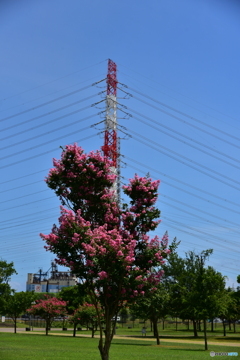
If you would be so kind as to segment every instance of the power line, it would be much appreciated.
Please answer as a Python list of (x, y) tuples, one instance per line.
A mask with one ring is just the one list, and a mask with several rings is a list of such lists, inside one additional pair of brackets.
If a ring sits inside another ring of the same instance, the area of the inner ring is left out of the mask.
[[(89, 79), (76, 83), (70, 86), (65, 87), (61, 89), (57, 90), (54, 91), (43, 95), (38, 97), (31, 100), (26, 101), (20, 104), (7, 108), (0, 111), (0, 113), (3, 112), (7, 112), (5, 111), (11, 110), (18, 107), (25, 105), (49, 96), (66, 90), (74, 87), (79, 86), (79, 85), (87, 82), (88, 83), (92, 80), (96, 78), (96, 76), (94, 76)], [(94, 85), (98, 83), (96, 82), (92, 84)]]
[[(41, 118), (52, 114), (80, 103), (95, 96), (95, 94), (83, 99), (81, 99), (79, 100), (69, 104), (53, 110), (37, 116), (35, 117), (16, 124), (10, 126), (2, 130), (3, 131), (9, 130), (28, 123)], [(5, 140), (17, 135), (24, 133), (24, 131), (23, 131), (16, 134), (12, 134), (1, 139), (0, 140)], [(68, 113), (71, 115), (76, 113), (80, 111), (76, 110), (71, 113)], [(65, 117), (69, 115), (68, 114), (65, 115), (58, 118), (60, 119)], [(91, 105), (90, 105), (85, 108), (91, 107)], [(42, 126), (44, 125), (40, 125), (38, 126)], [(28, 128), (27, 131), (29, 131)]]
[[(214, 130), (222, 134), (238, 141), (240, 140), (240, 138), (226, 132), (212, 125), (205, 123), (205, 122), (194, 117), (189, 115), (186, 113), (179, 110), (160, 101), (148, 95), (143, 93), (136, 89), (129, 87), (125, 85), (126, 87), (142, 96), (171, 110), (190, 119)], [(134, 96), (134, 98), (138, 99), (138, 100), (142, 101), (141, 99)]]
[(93, 65), (91, 65), (77, 71), (73, 72), (69, 74), (58, 78), (46, 83), (42, 84), (30, 89), (24, 91), (13, 95), (3, 99), (1, 100), (4, 101), (6, 100), (22, 94), (36, 89), (50, 84), (57, 81), (67, 77), (75, 74), (85, 70), (92, 67), (100, 64), (106, 61), (104, 60), (100, 62)]
[[(147, 167), (147, 169), (153, 171), (170, 179), (193, 189), (198, 191), (199, 192), (204, 193), (209, 196), (213, 197), (222, 201), (233, 205), (239, 207), (240, 205), (239, 203), (236, 203), (227, 199), (225, 199), (219, 196), (205, 190), (199, 188), (191, 184), (184, 182), (179, 179), (174, 179), (176, 178), (172, 177), (153, 168), (148, 165), (143, 164), (137, 160), (131, 158), (125, 155), (121, 155), (125, 158), (131, 161), (140, 165), (141, 166)], [(187, 192), (194, 196), (198, 196), (194, 194), (180, 188), (177, 188), (183, 191)], [(226, 208), (227, 210), (235, 212), (235, 210), (234, 210), (230, 208)], [(206, 201), (213, 203), (212, 202), (208, 200), (207, 200)], [(219, 204), (215, 204), (214, 202), (215, 205), (219, 206)], [(170, 184), (170, 186), (174, 186), (172, 185)], [(236, 211), (238, 214), (239, 212)]]
[[(35, 158), (52, 152), (58, 149), (59, 148), (56, 148), (49, 150), (39, 154), (31, 156), (27, 158), (22, 159), (12, 163), (9, 163), (0, 167), (0, 169), (1, 169), (16, 165), (23, 162), (30, 160)], [(53, 142), (53, 140), (52, 140), (30, 148), (26, 149), (20, 152), (25, 152), (36, 148), (42, 146), (49, 144), (52, 142)], [(62, 139), (68, 136), (76, 134), (76, 131), (69, 133), (62, 136), (54, 139), (55, 142), (56, 141)], [(82, 139), (80, 141), (86, 140), (93, 137), (97, 136), (97, 134), (93, 134)], [(89, 126), (78, 131), (78, 132), (83, 131), (90, 128)], [(11, 156), (13, 156), (12, 154)]]
[[(171, 187), (175, 188), (181, 191), (182, 192), (186, 193), (199, 199), (207, 203), (213, 204), (219, 208), (220, 207), (227, 210), (232, 212), (235, 214), (240, 214), (240, 211), (235, 210), (227, 207), (221, 204), (216, 203), (210, 200), (204, 198), (200, 196), (195, 194), (196, 193), (191, 193), (191, 192), (176, 186), (176, 185), (171, 184), (164, 180), (163, 182), (162, 180), (160, 181), (167, 185)], [(131, 165), (127, 163), (124, 164), (128, 165), (133, 168), (137, 170), (142, 172), (142, 170), (141, 170), (135, 166)], [(155, 173), (156, 172), (161, 173), (159, 172), (155, 170)], [(150, 168), (153, 170), (154, 172), (154, 169)], [(168, 176), (166, 175), (165, 175), (163, 176)], [(177, 181), (176, 178), (175, 181)]]
[(12, 179), (7, 180), (0, 183), (0, 185), (14, 181), (16, 181), (22, 179), (26, 177), (32, 176), (43, 172), (46, 171), (48, 171), (48, 169), (44, 169), (33, 173), (28, 174)]
[[(200, 145), (204, 148), (206, 148), (225, 157), (234, 161), (240, 163), (240, 160), (237, 159), (211, 147), (206, 144), (201, 143), (201, 142), (195, 139), (190, 138), (190, 137), (175, 130), (165, 125), (161, 124), (155, 120), (136, 111), (128, 107), (127, 108), (127, 109), (134, 113), (135, 113), (156, 124), (160, 127), (168, 130), (185, 138), (195, 143)], [(132, 117), (143, 123), (155, 129), (160, 132), (165, 134), (181, 142), (198, 150), (210, 156), (217, 158), (217, 159), (237, 168), (240, 168), (231, 163), (227, 162), (224, 160), (215, 156), (204, 150), (200, 149), (193, 144), (190, 144), (177, 137), (174, 136), (154, 126), (135, 116)]]
[(38, 194), (44, 192), (48, 191), (48, 189), (43, 189), (45, 190), (36, 191), (38, 192), (23, 195), (19, 197), (15, 197), (12, 199), (8, 199), (4, 201), (1, 201), (1, 205), (3, 203), (8, 203), (8, 202), (24, 198), (30, 196)]
[[(33, 121), (52, 114), (80, 103), (91, 98), (92, 98), (98, 94), (95, 94), (82, 99), (64, 106), (45, 113), (32, 118), (28, 119), (16, 124), (10, 126), (1, 130), (4, 131), (9, 130), (13, 128), (15, 129), (16, 127), (21, 126)], [(29, 128), (25, 130), (7, 136), (0, 139), (1, 141), (6, 140), (12, 137), (23, 134), (26, 132), (30, 131), (35, 128), (38, 127), (44, 126), (48, 124), (61, 119), (67, 116), (72, 115), (78, 113), (78, 112), (92, 107), (92, 105), (89, 105), (85, 107), (80, 109), (78, 109), (67, 114), (65, 114), (57, 118), (47, 122), (36, 125), (32, 128)]]
[(31, 216), (45, 212), (43, 213), (45, 213), (50, 210), (56, 210), (56, 207), (53, 208), (45, 209), (41, 211), (38, 211), (34, 213), (31, 212), (31, 214), (27, 214), (13, 218), (9, 219), (10, 220), (0, 221), (0, 224), (12, 221), (16, 221), (16, 220), (24, 218), (24, 220), (27, 216), (29, 218)]
[[(42, 184), (42, 180), (40, 180), (30, 183), (18, 186), (17, 187), (4, 190), (0, 191), (0, 193), (6, 193), (6, 192), (15, 190), (21, 188), (36, 184), (41, 182)], [(7, 180), (6, 182), (8, 182)]]
[[(92, 85), (88, 85), (80, 89), (78, 89), (69, 93), (56, 98), (43, 103), (35, 106), (29, 109), (24, 110), (15, 114), (8, 116), (2, 119), (0, 119), (0, 122), (2, 122), (18, 116), (21, 115), (25, 114), (32, 111), (42, 107), (53, 103), (57, 101), (61, 100), (65, 98), (73, 95), (89, 88), (95, 84), (90, 84)], [(100, 81), (99, 82), (106, 80), (104, 79)], [(59, 108), (61, 109), (65, 108), (64, 106), (63, 108)], [(77, 100), (76, 105), (78, 102)]]
[[(8, 145), (4, 147), (0, 148), (0, 152), (2, 150), (6, 150), (4, 149), (14, 147), (17, 145), (19, 145), (27, 142), (44, 136), (63, 129), (90, 119), (98, 114), (95, 113), (84, 118), (76, 120), (72, 122), (68, 122), (68, 123), (60, 127), (60, 126), (57, 127), (44, 133), (40, 134), (34, 136), (12, 144)], [(61, 116), (61, 117), (48, 122), (49, 123), (56, 121), (60, 119), (68, 116), (70, 114), (65, 114), (67, 115)], [(74, 113), (76, 113), (84, 110), (90, 107), (88, 106), (86, 107), (73, 112)], [(14, 156), (16, 154), (10, 154), (10, 155), (0, 158), (0, 160), (3, 159)], [(31, 130), (39, 127), (43, 125), (41, 123), (40, 125), (35, 127), (36, 128), (31, 128)], [(23, 151), (17, 153), (25, 152), (27, 150), (21, 150)]]
[[(175, 205), (170, 204), (166, 202), (164, 202), (161, 198), (161, 201), (159, 200), (160, 203), (170, 206), (173, 208), (174, 208), (192, 216), (197, 217), (199, 219), (203, 220), (205, 222), (218, 226), (218, 228), (222, 228), (228, 230), (229, 232), (229, 230), (238, 234), (239, 234), (240, 231), (239, 230), (231, 229), (228, 227), (221, 225), (220, 225), (217, 223), (207, 219), (203, 217), (190, 212), (186, 210), (180, 208)], [(229, 241), (228, 242), (233, 244), (236, 245), (237, 245), (237, 243), (232, 241), (227, 240)], [(166, 196), (164, 194), (163, 197), (170, 198)], [(188, 205), (188, 207), (193, 208), (193, 207)], [(176, 200), (176, 202), (180, 202)], [(182, 202), (181, 204), (183, 204)]]
[[(187, 121), (182, 119), (177, 116), (162, 109), (154, 105), (149, 103), (146, 101), (135, 96), (134, 97), (134, 98), (159, 111), (181, 122), (187, 124), (192, 127), (196, 129), (217, 139), (230, 145), (239, 149), (240, 149), (240, 146), (237, 145), (212, 133), (197, 126)], [(239, 140), (237, 137), (236, 139), (239, 141)], [(129, 95), (132, 95), (130, 94), (126, 93)], [(121, 90), (123, 91), (122, 88)]]
[[(219, 240), (222, 242), (228, 243), (228, 240), (224, 240), (221, 238), (215, 235), (211, 235), (208, 233), (199, 229), (196, 230), (196, 229), (192, 227), (185, 224), (179, 222), (175, 220), (169, 219), (168, 217), (164, 216), (162, 216), (162, 218), (168, 220), (173, 223), (179, 225), (184, 226), (184, 230), (183, 228), (179, 228), (175, 227), (175, 228), (180, 231), (182, 232), (189, 233), (189, 234), (199, 238), (202, 240), (202, 236), (195, 234), (187, 232), (185, 229), (189, 229), (201, 234), (206, 235), (209, 237), (211, 237), (211, 241), (209, 238), (208, 241), (210, 243), (214, 243), (212, 244), (217, 245), (229, 250), (229, 247), (222, 244), (217, 243), (213, 241), (212, 238), (218, 239), (216, 240), (220, 241)], [(239, 250), (235, 249), (234, 252), (240, 252)], [(174, 228), (174, 226), (172, 226), (173, 228)]]
[[(229, 115), (223, 113), (218, 110), (200, 102), (199, 101), (182, 94), (179, 92), (168, 87), (168, 86), (162, 84), (160, 85), (172, 91), (173, 91), (178, 94), (199, 104), (205, 106), (210, 109), (215, 111), (222, 115), (223, 115), (234, 120), (239, 120)], [(134, 72), (150, 81), (155, 83), (159, 85), (159, 82), (155, 80), (149, 78), (133, 70), (130, 71)], [(194, 107), (185, 103), (184, 103), (180, 100), (173, 97), (172, 96), (161, 91), (160, 92), (174, 99), (175, 100), (182, 102), (183, 104), (194, 108)], [(121, 71), (119, 71), (123, 74), (133, 79), (134, 80), (139, 82), (145, 85), (146, 87), (146, 84), (138, 79), (137, 80), (129, 75), (124, 73)], [(148, 87), (150, 87), (156, 91), (156, 89), (154, 88), (153, 88), (147, 84)], [(216, 119), (214, 116), (207, 114), (208, 115), (211, 117)], [(201, 110), (197, 109), (197, 110), (203, 112), (205, 115), (206, 113)], [(120, 66), (123, 66), (127, 68), (127, 67), (123, 65)], [(158, 93), (159, 91), (159, 89), (157, 89)]]
[[(164, 204), (172, 207), (186, 214), (188, 214), (192, 216), (197, 217), (198, 221), (200, 219), (204, 221), (205, 222), (210, 223), (215, 225), (219, 228), (221, 228), (225, 229), (229, 231), (236, 232), (238, 235), (240, 231), (227, 227), (223, 225), (219, 225), (218, 223), (214, 222), (196, 214), (183, 209), (178, 207), (175, 205), (170, 205), (169, 203), (165, 202), (161, 199), (157, 199), (160, 204)], [(161, 196), (162, 196), (173, 201), (181, 204), (182, 205), (187, 206), (193, 210), (201, 212), (201, 210), (190, 205), (177, 200), (165, 195), (161, 194)], [(226, 220), (213, 215), (209, 213), (205, 212), (207, 214), (215, 218), (217, 218), (226, 222), (228, 222)], [(238, 243), (228, 240), (228, 242), (233, 244), (235, 245)], [(239, 226), (239, 225), (235, 223), (229, 222), (237, 226)], [(222, 239), (222, 241), (226, 241), (224, 240)], [(220, 236), (219, 239), (221, 239)]]
[[(163, 196), (168, 199), (172, 201), (176, 202), (180, 204), (188, 207), (199, 212), (203, 212), (198, 208), (194, 207), (195, 206), (190, 205), (178, 200), (162, 194), (162, 196)], [(229, 220), (227, 220), (218, 216), (213, 214), (213, 213), (208, 212), (205, 210), (204, 209), (204, 214), (206, 214), (220, 220), (224, 222), (228, 222), (228, 223), (233, 225), (239, 227), (239, 223), (236, 223)], [(229, 230), (232, 230), (233, 232), (233, 229), (226, 228)], [(238, 230), (237, 232), (239, 232)]]
[[(196, 161), (190, 159), (182, 155), (180, 155), (176, 152), (163, 146), (144, 136), (139, 134), (133, 130), (127, 129), (130, 133), (132, 133), (141, 138), (152, 143), (150, 144), (149, 144), (142, 140), (133, 137), (134, 140), (138, 141), (167, 156), (187, 166), (220, 182), (226, 185), (239, 191), (240, 191), (240, 188), (237, 187), (228, 183), (222, 179), (223, 178), (225, 178), (237, 184), (240, 184), (240, 182), (237, 181), (231, 178), (216, 171), (196, 162)], [(180, 156), (186, 160), (196, 165), (209, 171), (210, 172), (210, 174), (200, 169), (199, 169), (194, 166), (190, 164), (188, 164), (182, 160), (180, 160), (174, 156), (169, 154), (162, 150), (158, 149), (159, 147), (160, 147), (177, 156)], [(220, 179), (212, 175), (211, 174), (212, 172), (213, 173), (221, 177), (222, 178)], [(151, 144), (156, 144), (157, 148)]]

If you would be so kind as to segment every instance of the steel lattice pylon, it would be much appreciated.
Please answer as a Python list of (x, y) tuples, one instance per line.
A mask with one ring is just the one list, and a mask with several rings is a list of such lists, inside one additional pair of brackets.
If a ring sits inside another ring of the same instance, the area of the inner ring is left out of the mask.
[(117, 68), (116, 63), (109, 59), (108, 62), (107, 85), (106, 106), (105, 128), (104, 139), (104, 145), (102, 146), (102, 150), (104, 154), (104, 157), (112, 161), (113, 163), (112, 172), (117, 175), (116, 181), (113, 186), (113, 189), (116, 195), (116, 199), (119, 203), (120, 199), (120, 193), (119, 170), (119, 159), (118, 149), (119, 145), (118, 142), (119, 140), (117, 134), (117, 72)]

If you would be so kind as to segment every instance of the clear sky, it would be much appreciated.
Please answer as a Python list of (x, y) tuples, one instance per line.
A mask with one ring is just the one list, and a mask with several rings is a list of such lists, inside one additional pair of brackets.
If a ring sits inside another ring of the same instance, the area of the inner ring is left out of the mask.
[(236, 0), (134, 0), (130, 1), (26, 0), (0, 0), (0, 41), (1, 45), (0, 66), (1, 85), (0, 90), (0, 171), (1, 197), (0, 240), (1, 244), (0, 257), (8, 262), (13, 261), (18, 274), (12, 277), (12, 286), (18, 290), (24, 290), (28, 272), (48, 271), (55, 254), (45, 252), (39, 232), (49, 233), (53, 223), (57, 223), (59, 212), (59, 201), (45, 183), (44, 178), (52, 164), (52, 157), (60, 158), (60, 147), (77, 141), (86, 151), (100, 149), (103, 143), (103, 123), (91, 126), (104, 120), (105, 101), (92, 105), (104, 99), (105, 81), (92, 85), (106, 77), (108, 57), (117, 63), (119, 85), (118, 94), (119, 108), (118, 112), (119, 132), (121, 139), (122, 183), (137, 173), (143, 175), (149, 172), (152, 178), (161, 180), (159, 202), (162, 221), (156, 232), (160, 237), (168, 230), (170, 241), (176, 236), (181, 243), (178, 250), (181, 255), (190, 250), (200, 251), (211, 248), (215, 250), (208, 263), (228, 277), (228, 285), (236, 284), (236, 277), (240, 272), (239, 262), (240, 254), (239, 240), (240, 148), (239, 102), (240, 84), (239, 78), (240, 48), (240, 3)]

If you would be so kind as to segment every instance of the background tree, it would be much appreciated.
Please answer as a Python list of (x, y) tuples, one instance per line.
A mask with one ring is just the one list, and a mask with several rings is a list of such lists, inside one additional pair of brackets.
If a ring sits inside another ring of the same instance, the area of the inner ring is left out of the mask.
[(11, 317), (14, 323), (14, 333), (16, 333), (17, 325), (17, 320), (20, 316), (21, 315), (26, 312), (26, 311), (33, 301), (34, 301), (35, 297), (33, 292), (17, 292), (7, 296), (7, 300), (5, 304), (5, 314), (10, 317)]
[[(234, 319), (234, 332), (236, 332), (236, 321), (240, 319), (240, 287), (239, 285), (235, 291), (234, 291), (233, 295), (232, 295), (235, 301), (235, 305), (234, 314), (235, 314)], [(240, 285), (240, 275), (238, 275), (237, 280), (237, 281)]]
[(47, 292), (35, 292), (35, 300), (45, 300), (47, 295), (48, 298), (52, 297), (56, 297), (56, 294), (55, 293)]
[(123, 326), (123, 324), (126, 323), (129, 317), (129, 309), (126, 305), (124, 308), (122, 308), (118, 314), (120, 317), (120, 321), (122, 324), (122, 328)]
[(137, 299), (135, 303), (131, 306), (131, 310), (136, 317), (141, 319), (145, 321), (149, 319), (152, 322), (153, 326), (154, 337), (155, 337), (157, 341), (157, 345), (160, 345), (160, 341), (158, 327), (158, 320), (167, 315), (168, 311), (169, 295), (167, 291), (164, 287), (164, 283), (156, 285), (156, 290), (152, 292), (146, 296)]
[[(102, 157), (99, 152), (84, 154), (83, 150), (75, 144), (66, 146), (59, 161), (54, 159), (54, 168), (51, 169), (46, 181), (49, 187), (53, 189), (63, 204), (68, 206), (71, 210), (61, 207), (61, 215), (58, 228), (55, 224), (50, 235), (40, 235), (47, 243), (46, 249), (55, 253), (59, 264), (67, 266), (84, 282), (92, 303), (96, 308), (100, 330), (99, 348), (102, 360), (108, 360), (110, 347), (116, 324), (111, 321), (118, 313), (126, 301), (134, 301), (138, 296), (142, 296), (158, 282), (161, 276), (161, 271), (151, 274), (150, 269), (159, 266), (168, 252), (167, 248), (161, 250), (158, 238), (150, 239), (146, 232), (156, 229), (160, 211), (153, 206), (157, 199), (157, 192), (159, 181), (153, 181), (149, 178), (141, 178), (136, 175), (124, 189), (125, 194), (130, 197), (130, 205), (124, 204), (121, 210), (116, 202), (112, 188), (115, 177), (111, 171), (112, 163)], [(99, 308), (104, 315), (105, 333), (101, 329), (101, 318)]]
[(5, 308), (4, 308), (6, 300), (6, 297), (10, 295), (12, 291), (10, 286), (9, 283), (10, 279), (13, 274), (17, 274), (16, 269), (15, 271), (13, 262), (9, 263), (3, 260), (0, 260), (0, 311), (3, 315), (5, 312)]
[(97, 312), (95, 307), (93, 304), (85, 303), (83, 305), (79, 307), (78, 312), (81, 320), (80, 321), (81, 325), (86, 326), (91, 329), (92, 333), (92, 339), (94, 336), (95, 332), (97, 329), (99, 323), (98, 318), (98, 314), (100, 315), (101, 323), (100, 321), (100, 326), (101, 326), (104, 320), (103, 314), (101, 312), (101, 308), (99, 307)]
[(79, 284), (75, 286), (66, 287), (62, 288), (57, 297), (67, 302), (67, 311), (69, 315), (72, 315), (79, 306), (83, 304), (86, 299), (86, 292), (84, 284)]
[(182, 309), (180, 313), (180, 316), (185, 319), (192, 319), (195, 325), (195, 332), (196, 330), (196, 321), (203, 320), (204, 328), (204, 334), (205, 350), (208, 349), (207, 341), (206, 324), (207, 319), (211, 319), (215, 317), (226, 308), (226, 303), (225, 298), (226, 294), (225, 285), (225, 277), (211, 267), (205, 268), (205, 261), (212, 253), (212, 249), (203, 251), (198, 255), (192, 251), (188, 252), (185, 260), (184, 261), (184, 270), (177, 278), (179, 291), (181, 298)]
[(73, 323), (73, 337), (77, 336), (76, 335), (76, 333), (77, 325), (81, 323), (81, 318), (80, 316), (81, 308), (77, 308), (70, 314), (72, 315), (68, 316), (68, 323), (69, 321), (72, 325)]
[(236, 308), (236, 301), (231, 290), (227, 289), (229, 290), (225, 290), (225, 291), (221, 300), (222, 300), (222, 306), (218, 314), (218, 317), (222, 320), (223, 328), (223, 336), (226, 336), (226, 327), (229, 322), (233, 319)]
[(36, 304), (31, 306), (27, 311), (30, 314), (39, 316), (45, 320), (46, 324), (46, 335), (48, 335), (48, 332), (55, 317), (59, 317), (60, 316), (62, 317), (67, 315), (67, 312), (66, 307), (67, 303), (65, 301), (58, 299), (55, 297), (49, 297), (46, 295), (44, 300), (36, 300)]
[(236, 322), (239, 318), (239, 303), (238, 292), (233, 289), (229, 288), (228, 289), (229, 301), (227, 314), (226, 319), (228, 322), (229, 327), (229, 331), (231, 331), (231, 327), (233, 323), (234, 332), (235, 334), (236, 330)]
[[(162, 267), (164, 272), (163, 275), (162, 282), (169, 296), (168, 309), (168, 314), (174, 318), (176, 318), (176, 323), (179, 316), (182, 309), (182, 299), (179, 284), (179, 278), (184, 271), (184, 260), (178, 255), (177, 251), (180, 241), (177, 241), (177, 238), (175, 237), (172, 242), (169, 246), (170, 252), (165, 263), (164, 263)], [(167, 231), (164, 235), (167, 236)], [(164, 327), (164, 321), (163, 324)], [(177, 324), (176, 327), (177, 330)]]

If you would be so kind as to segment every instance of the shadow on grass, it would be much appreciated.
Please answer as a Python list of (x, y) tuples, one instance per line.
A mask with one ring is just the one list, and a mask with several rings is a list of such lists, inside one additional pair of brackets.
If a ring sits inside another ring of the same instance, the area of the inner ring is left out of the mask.
[(230, 341), (228, 340), (232, 341), (236, 341), (240, 342), (240, 337), (238, 336), (231, 336), (221, 337), (217, 336), (219, 337), (215, 337), (214, 340), (219, 341)]
[(185, 346), (180, 347), (179, 345), (173, 345), (159, 344), (161, 345), (153, 344), (142, 344), (131, 342), (127, 343), (121, 342), (115, 342), (111, 344), (113, 345), (112, 346), (116, 345), (127, 346), (131, 346), (148, 347), (159, 347), (160, 349), (162, 348), (174, 351), (178, 350), (185, 351), (193, 351), (203, 352), (206, 350), (193, 347), (190, 348)]
[(182, 351), (191, 351), (198, 352), (196, 351), (201, 352), (210, 351), (208, 350), (201, 349), (189, 348), (170, 348), (169, 346), (168, 350), (177, 351), (175, 350)]
[(203, 337), (201, 336), (196, 337), (192, 336), (180, 336), (164, 335), (160, 335), (160, 338), (165, 339), (184, 339), (195, 340), (200, 339)]
[[(180, 339), (187, 340), (201, 340), (205, 338), (202, 336), (195, 337), (193, 336), (180, 336), (164, 335), (160, 335), (160, 339), (164, 340), (165, 339), (169, 339), (176, 340)], [(116, 336), (121, 336), (129, 338), (133, 338), (144, 339), (154, 340), (156, 338), (153, 335), (151, 336), (142, 337), (141, 335), (118, 335)]]
[(153, 345), (151, 344), (141, 344), (133, 342), (126, 343), (124, 342), (114, 342), (110, 345), (112, 346), (117, 345), (126, 346), (124, 345), (129, 346), (133, 346), (148, 347)]

